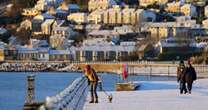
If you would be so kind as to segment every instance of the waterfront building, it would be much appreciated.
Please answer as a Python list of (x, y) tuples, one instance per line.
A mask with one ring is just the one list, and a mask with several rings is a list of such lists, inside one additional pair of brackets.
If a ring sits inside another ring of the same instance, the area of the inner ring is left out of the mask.
[(86, 44), (80, 47), (73, 47), (72, 46), (71, 51), (74, 51), (75, 55), (75, 60), (78, 61), (108, 61), (123, 60), (127, 60), (129, 55), (133, 52), (135, 51), (135, 47), (136, 43), (134, 42), (121, 42), (120, 45), (114, 45), (101, 42), (99, 43), (94, 44), (94, 43), (90, 45), (91, 44)]
[(88, 22), (87, 15), (88, 14), (84, 13), (78, 12), (80, 13), (72, 13), (67, 16), (67, 20), (69, 21), (76, 22), (78, 24), (86, 24)]
[(89, 0), (88, 5), (88, 10), (91, 11), (98, 9), (107, 9), (113, 6), (114, 5), (116, 5), (116, 2), (113, 0)]
[(44, 47), (44, 49), (42, 46), (41, 48), (37, 48), (38, 53), (37, 60), (40, 61), (49, 61), (49, 48)]
[(20, 47), (18, 48), (17, 49), (17, 53), (18, 51), (17, 56), (17, 60), (24, 60), (22, 61), (27, 60), (37, 60), (38, 56), (38, 50), (34, 48)]
[(17, 54), (18, 52), (16, 48), (14, 47), (6, 46), (4, 49), (4, 56), (5, 60), (17, 60)]
[(70, 61), (74, 58), (72, 58), (72, 53), (68, 50), (49, 50), (49, 60), (52, 61)]

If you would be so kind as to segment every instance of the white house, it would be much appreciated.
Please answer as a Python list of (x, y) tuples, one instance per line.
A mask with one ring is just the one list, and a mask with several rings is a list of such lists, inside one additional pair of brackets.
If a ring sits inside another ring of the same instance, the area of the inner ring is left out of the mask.
[(55, 27), (52, 32), (52, 35), (63, 36), (66, 38), (70, 38), (74, 36), (76, 33), (72, 30), (73, 29), (67, 26), (65, 27)]
[(118, 4), (113, 0), (89, 0), (88, 5), (88, 10), (91, 11), (98, 9), (107, 9), (111, 7), (113, 7), (111, 6)]
[(96, 10), (91, 12), (88, 16), (88, 22), (91, 23), (97, 24), (102, 23), (103, 23), (104, 15), (105, 10), (98, 9)]
[(72, 13), (68, 15), (67, 19), (70, 21), (71, 21), (75, 22), (79, 24), (86, 23), (88, 22), (87, 15), (87, 13), (83, 13), (79, 12), (77, 13)]
[(41, 24), (42, 34), (46, 35), (50, 35), (52, 32), (52, 26), (55, 20), (53, 19), (48, 19), (46, 20)]
[(49, 48), (37, 48), (38, 52), (37, 60), (42, 61), (49, 61)]
[(57, 8), (63, 1), (64, 0), (38, 0), (35, 6), (33, 7), (36, 9), (40, 11), (47, 11), (48, 8), (51, 7)]
[(72, 56), (72, 52), (68, 50), (49, 50), (49, 60), (52, 61), (68, 61), (73, 59)]
[(192, 17), (197, 15), (197, 11), (195, 6), (191, 4), (183, 4), (185, 5), (181, 6), (181, 9), (180, 9), (183, 14), (185, 14), (185, 16), (191, 16)]

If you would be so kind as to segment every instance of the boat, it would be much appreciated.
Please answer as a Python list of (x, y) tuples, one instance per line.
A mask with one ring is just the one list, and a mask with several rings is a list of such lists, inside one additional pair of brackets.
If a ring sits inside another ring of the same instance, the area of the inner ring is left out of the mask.
[(122, 73), (120, 72), (118, 72), (119, 76), (122, 75), (122, 82), (115, 83), (117, 84), (115, 86), (116, 90), (117, 91), (134, 91), (138, 89), (139, 85), (140, 84), (131, 81), (127, 81), (128, 75), (128, 65), (126, 64), (122, 64)]

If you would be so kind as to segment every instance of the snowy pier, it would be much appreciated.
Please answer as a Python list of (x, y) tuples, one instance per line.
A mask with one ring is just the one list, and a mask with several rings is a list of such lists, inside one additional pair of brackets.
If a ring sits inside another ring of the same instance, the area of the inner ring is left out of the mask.
[(98, 94), (99, 98), (99, 103), (97, 104), (89, 104), (88, 102), (90, 99), (90, 94), (88, 95), (87, 100), (84, 106), (84, 110), (207, 110), (208, 106), (208, 79), (200, 79), (195, 82), (193, 86), (192, 94), (180, 94), (179, 91), (178, 83), (175, 81), (144, 81), (140, 82), (141, 84), (140, 90), (136, 91), (117, 92), (115, 91), (109, 92), (113, 95), (113, 99), (112, 103), (109, 103), (107, 97), (103, 92), (99, 92)]

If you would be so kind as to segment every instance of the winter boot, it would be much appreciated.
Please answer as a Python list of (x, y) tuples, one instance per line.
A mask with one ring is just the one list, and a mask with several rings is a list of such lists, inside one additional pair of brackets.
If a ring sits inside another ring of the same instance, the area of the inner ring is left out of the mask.
[(98, 103), (98, 99), (97, 100), (96, 98), (95, 103)]

